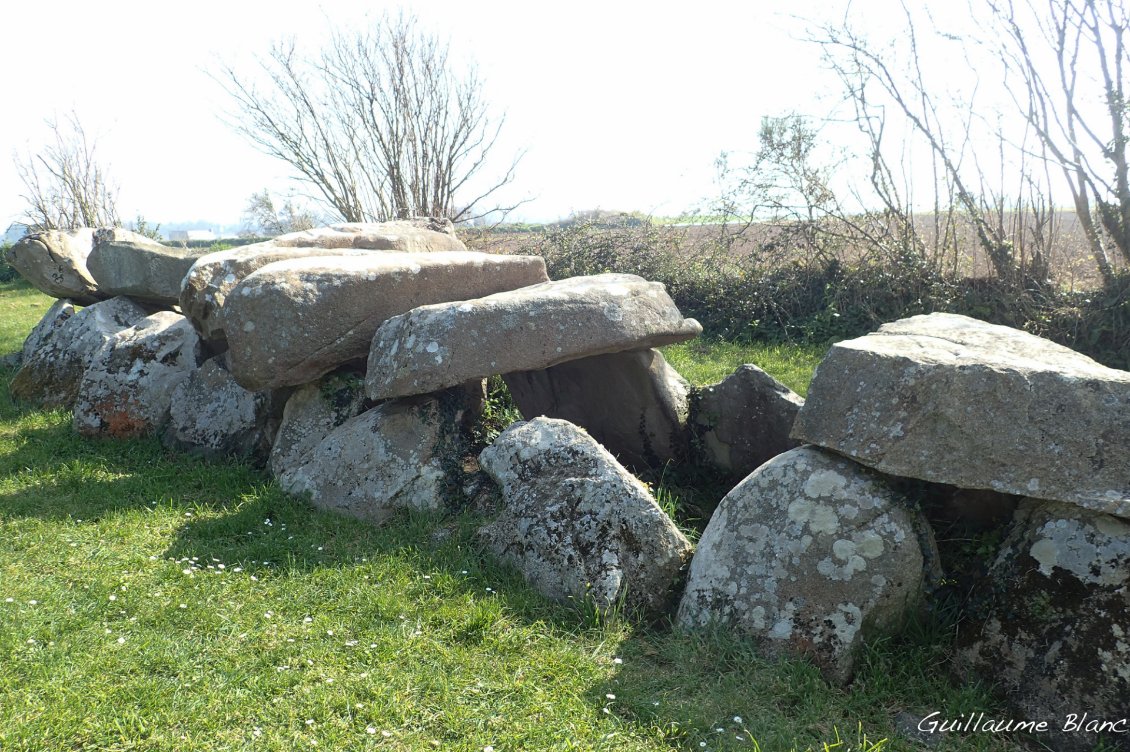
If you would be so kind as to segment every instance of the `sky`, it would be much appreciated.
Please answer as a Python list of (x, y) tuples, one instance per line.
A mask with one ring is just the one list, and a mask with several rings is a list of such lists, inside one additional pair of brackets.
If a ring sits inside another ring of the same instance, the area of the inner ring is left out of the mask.
[[(791, 112), (826, 113), (836, 92), (814, 46), (800, 39), (809, 23), (836, 18), (844, 3), (813, 0), (673, 3), (576, 0), (566, 3), (436, 0), (401, 5), (374, 0), (240, 1), (198, 0), (188, 3), (41, 0), (35, 3), (5, 3), (0, 12), (0, 62), (7, 105), (0, 121), (0, 229), (20, 217), (25, 204), (11, 157), (33, 153), (49, 139), (46, 120), (73, 111), (97, 143), (97, 155), (119, 188), (118, 212), (126, 221), (142, 214), (151, 223), (198, 219), (236, 224), (252, 193), (268, 187), (276, 196), (293, 187), (287, 165), (260, 153), (225, 121), (233, 107), (214, 76), (221, 62), (249, 71), (274, 40), (295, 34), (300, 45), (315, 49), (331, 28), (347, 28), (388, 9), (408, 8), (423, 27), (450, 42), (455, 60), (476, 62), (488, 100), (507, 119), (494, 153), (503, 161), (524, 152), (516, 176), (499, 203), (528, 200), (511, 218), (545, 222), (584, 209), (630, 210), (669, 216), (702, 206), (716, 193), (714, 162), (722, 151), (752, 150), (761, 117)], [(879, 27), (899, 8), (892, 0), (857, 2)]]

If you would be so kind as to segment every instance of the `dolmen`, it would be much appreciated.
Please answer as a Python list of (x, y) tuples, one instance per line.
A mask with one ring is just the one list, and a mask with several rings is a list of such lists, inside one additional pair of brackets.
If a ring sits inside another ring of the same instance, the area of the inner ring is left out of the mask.
[[(661, 284), (623, 273), (549, 280), (541, 257), (469, 252), (445, 222), (422, 219), (396, 223), (332, 226), (216, 253), (185, 252), (116, 230), (39, 233), (18, 242), (9, 259), (35, 286), (59, 299), (27, 339), (10, 390), (15, 398), (72, 410), (75, 430), (92, 437), (155, 435), (170, 448), (207, 456), (235, 456), (265, 464), (282, 488), (323, 508), (382, 524), (401, 510), (477, 510), (479, 543), (550, 599), (672, 623), (680, 630), (727, 629), (754, 640), (766, 655), (805, 656), (834, 684), (853, 681), (863, 645), (894, 634), (944, 586), (952, 555), (934, 530), (957, 521), (989, 532), (997, 545), (965, 599), (952, 661), (959, 674), (995, 687), (1019, 718), (1058, 719), (1073, 708), (1105, 720), (1126, 718), (1130, 688), (1130, 376), (1031, 334), (950, 314), (915, 316), (830, 348), (803, 399), (749, 363), (718, 384), (693, 389), (666, 362), (658, 347), (695, 338), (702, 327), (682, 314)], [(660, 472), (669, 462), (707, 468), (733, 483), (694, 547), (633, 471)], [(488, 441), (478, 429), (489, 377), (502, 377), (523, 417)], [(1056, 749), (1081, 750), (1125, 739), (1102, 725), (1051, 724), (1048, 739)]]

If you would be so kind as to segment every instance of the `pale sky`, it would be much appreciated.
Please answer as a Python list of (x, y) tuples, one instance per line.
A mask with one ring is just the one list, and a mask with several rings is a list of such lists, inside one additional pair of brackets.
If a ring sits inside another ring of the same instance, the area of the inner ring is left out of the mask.
[[(793, 16), (829, 18), (832, 4), (816, 0), (672, 3), (575, 0), (557, 3), (433, 0), (402, 4), (417, 14), (422, 26), (450, 40), (454, 54), (476, 60), (488, 97), (508, 119), (496, 153), (503, 158), (525, 149), (516, 180), (503, 200), (531, 196), (516, 218), (550, 220), (580, 209), (636, 210), (669, 216), (700, 204), (713, 193), (714, 161), (722, 150), (752, 150), (761, 117), (795, 111), (821, 114), (830, 108), (831, 80), (820, 68), (816, 48), (795, 38), (804, 28)], [(287, 165), (263, 155), (220, 119), (231, 108), (221, 87), (207, 74), (221, 58), (248, 69), (276, 38), (294, 34), (313, 48), (332, 25), (347, 26), (399, 4), (377, 0), (327, 0), (255, 2), (203, 0), (182, 3), (40, 0), (34, 3), (8, 2), (0, 10), (0, 62), (7, 105), (0, 121), (0, 231), (23, 212), (22, 190), (12, 168), (11, 154), (37, 149), (48, 137), (44, 119), (74, 109), (89, 134), (98, 137), (98, 154), (120, 189), (119, 212), (127, 221), (141, 213), (152, 223), (201, 219), (236, 223), (251, 193), (269, 186), (275, 194), (287, 189)], [(880, 23), (899, 7), (888, 0), (855, 2)]]

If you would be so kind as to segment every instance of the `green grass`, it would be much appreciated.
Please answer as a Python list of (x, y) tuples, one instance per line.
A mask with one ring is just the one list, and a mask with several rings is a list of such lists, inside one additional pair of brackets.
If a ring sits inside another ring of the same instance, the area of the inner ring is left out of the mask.
[[(476, 546), (472, 518), (407, 515), (380, 529), (319, 511), (287, 497), (252, 467), (169, 454), (153, 441), (89, 441), (73, 435), (68, 414), (15, 406), (0, 392), (0, 750), (297, 750), (602, 750), (904, 750), (914, 745), (894, 737), (893, 717), (898, 711), (964, 713), (994, 709), (981, 690), (948, 685), (943, 637), (930, 629), (868, 649), (853, 691), (830, 687), (804, 662), (765, 662), (750, 643), (723, 634), (685, 635), (660, 625), (632, 625), (547, 602)], [(12, 351), (50, 301), (19, 286), (0, 288), (0, 355)], [(1016, 750), (1007, 738), (968, 737), (945, 740), (939, 750)]]
[(697, 339), (689, 342), (668, 346), (662, 349), (667, 361), (695, 385), (705, 385), (719, 382), (741, 365), (751, 363), (758, 366), (802, 396), (806, 394), (814, 370), (827, 351), (827, 346), (805, 345), (788, 345), (756, 343), (740, 343), (710, 339)]

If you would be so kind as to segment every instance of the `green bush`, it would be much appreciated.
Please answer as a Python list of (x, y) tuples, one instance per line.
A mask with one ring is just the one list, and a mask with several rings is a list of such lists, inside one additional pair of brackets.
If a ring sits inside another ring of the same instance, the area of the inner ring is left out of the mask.
[(921, 313), (952, 312), (1029, 331), (1080, 351), (1109, 366), (1130, 369), (1130, 273), (1108, 292), (1066, 293), (1052, 289), (1022, 288), (996, 279), (948, 276), (908, 258), (850, 263), (831, 255), (786, 263), (764, 264), (755, 256), (731, 256), (724, 245), (701, 243), (691, 248), (679, 229), (646, 223), (582, 223), (548, 228), (533, 236), (516, 251), (544, 256), (551, 279), (608, 272), (630, 273), (663, 283), (684, 315), (698, 319), (707, 335), (741, 341), (821, 344), (865, 334), (886, 322)]
[(14, 281), (20, 279), (21, 275), (8, 263), (7, 256), (9, 250), (13, 245), (9, 243), (4, 243), (0, 245), (0, 283), (5, 283)]

